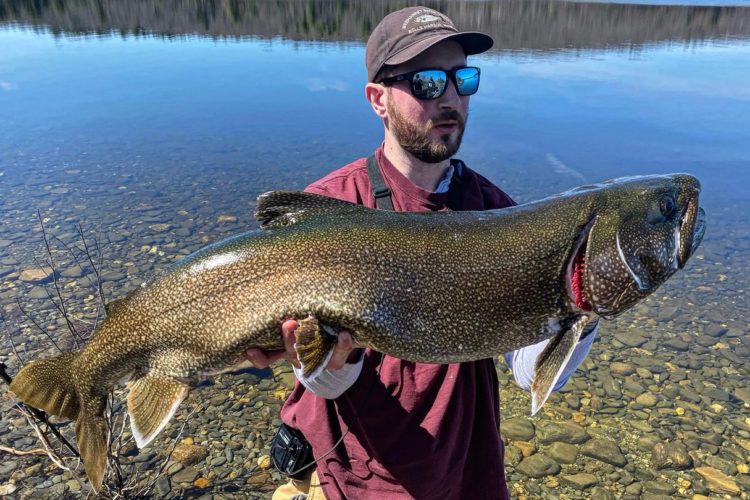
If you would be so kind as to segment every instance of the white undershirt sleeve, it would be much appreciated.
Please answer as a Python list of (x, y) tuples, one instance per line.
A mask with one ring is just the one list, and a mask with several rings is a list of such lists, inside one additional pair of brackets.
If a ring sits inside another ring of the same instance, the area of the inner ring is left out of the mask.
[[(549, 338), (539, 343), (528, 346), (505, 354), (504, 357), (506, 362), (511, 369), (516, 383), (524, 390), (529, 391), (532, 383), (535, 363), (538, 355), (542, 352), (549, 342)], [(574, 350), (559, 379), (553, 390), (557, 391), (562, 388), (578, 367), (588, 355), (594, 342), (598, 327), (598, 322), (591, 332), (575, 346)]]

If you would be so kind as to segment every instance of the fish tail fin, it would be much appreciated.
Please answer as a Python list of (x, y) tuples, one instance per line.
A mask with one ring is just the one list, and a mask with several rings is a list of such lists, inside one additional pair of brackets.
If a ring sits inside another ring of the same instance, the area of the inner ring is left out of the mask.
[(80, 410), (80, 400), (71, 375), (73, 363), (80, 353), (74, 352), (63, 354), (53, 358), (35, 361), (27, 365), (15, 376), (10, 385), (10, 390), (26, 404), (54, 415), (74, 420), (78, 417)]
[(26, 404), (51, 414), (76, 421), (76, 441), (90, 482), (93, 488), (98, 490), (102, 482), (107, 459), (107, 426), (103, 414), (106, 407), (106, 396), (88, 395), (88, 391), (82, 393), (76, 386), (75, 368), (74, 364), (80, 353), (72, 352), (48, 359), (35, 361), (24, 367), (11, 382), (10, 390)]
[[(108, 428), (102, 411), (85, 409), (76, 421), (76, 440), (85, 468), (86, 474), (93, 489), (99, 491), (102, 484), (107, 463), (108, 449)], [(106, 408), (106, 397), (96, 403)]]
[(337, 336), (336, 332), (326, 325), (319, 323), (315, 317), (309, 317), (299, 321), (299, 325), (295, 332), (296, 339), (295, 348), (299, 361), (302, 366), (303, 376), (307, 378), (313, 377), (320, 373), (325, 368), (333, 353), (333, 349), (337, 341)]

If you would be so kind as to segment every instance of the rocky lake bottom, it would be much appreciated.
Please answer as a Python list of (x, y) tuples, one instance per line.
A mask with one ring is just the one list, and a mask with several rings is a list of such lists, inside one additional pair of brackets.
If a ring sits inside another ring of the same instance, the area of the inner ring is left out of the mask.
[[(710, 210), (707, 238), (687, 267), (651, 297), (614, 321), (604, 322), (590, 355), (564, 388), (552, 396), (539, 414), (529, 418), (530, 396), (516, 387), (503, 361), (497, 363), (501, 386), (501, 433), (505, 441), (508, 483), (514, 498), (666, 499), (671, 498), (750, 498), (750, 320), (748, 313), (750, 231), (734, 208), (717, 206)], [(90, 330), (101, 311), (94, 272), (80, 251), (79, 223), (91, 246), (98, 239), (100, 252), (92, 251), (95, 262), (101, 256), (101, 279), (106, 300), (121, 298), (162, 267), (210, 242), (256, 227), (252, 214), (255, 195), (273, 186), (234, 180), (231, 173), (183, 179), (166, 171), (155, 184), (141, 183), (137, 174), (128, 176), (72, 166), (55, 173), (54, 182), (44, 171), (22, 177), (0, 172), (0, 309), (3, 319), (0, 358), (13, 376), (24, 362), (56, 353), (52, 338), (62, 350), (75, 347), (67, 325), (47, 294), (56, 295), (42, 239), (42, 223), (49, 239), (61, 294), (71, 317), (81, 331)], [(175, 498), (268, 498), (284, 478), (269, 465), (268, 450), (279, 421), (279, 410), (295, 379), (287, 366), (279, 365), (270, 370), (251, 370), (215, 377), (193, 390), (165, 431), (148, 447), (138, 451), (131, 442), (124, 445), (121, 460), (126, 474), (155, 481), (151, 496)], [(90, 490), (74, 460), (71, 471), (62, 471), (45, 456), (0, 452), (0, 496), (11, 498), (84, 498)], [(0, 392), (0, 446), (20, 451), (40, 448), (40, 444), (3, 386)], [(72, 425), (59, 421), (55, 425), (72, 440)], [(123, 402), (123, 385), (116, 392), (116, 406)], [(299, 181), (291, 174), (285, 185)]]

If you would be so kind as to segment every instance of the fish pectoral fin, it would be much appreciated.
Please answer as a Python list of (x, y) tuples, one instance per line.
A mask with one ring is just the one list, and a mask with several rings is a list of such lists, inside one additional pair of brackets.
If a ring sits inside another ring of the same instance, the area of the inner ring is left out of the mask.
[(531, 415), (536, 414), (548, 398), (559, 379), (578, 342), (582, 332), (590, 319), (587, 315), (579, 316), (567, 329), (561, 331), (551, 339), (543, 352), (538, 355), (535, 365), (533, 379), (531, 386), (532, 406)]
[(336, 344), (337, 340), (337, 334), (330, 326), (319, 323), (317, 319), (313, 317), (309, 317), (298, 321), (299, 326), (295, 331), (296, 340), (295, 349), (305, 378), (312, 378), (316, 376), (325, 368), (333, 353), (333, 348)]
[(309, 215), (326, 211), (341, 210), (364, 211), (371, 210), (360, 205), (317, 194), (302, 192), (277, 190), (261, 194), (258, 198), (255, 216), (263, 229), (282, 227), (295, 224)]
[(190, 386), (174, 378), (150, 373), (143, 376), (137, 377), (128, 382), (129, 392), (127, 400), (132, 432), (134, 438), (138, 447), (142, 448), (149, 444), (164, 427), (174, 414), (182, 401), (186, 398)]

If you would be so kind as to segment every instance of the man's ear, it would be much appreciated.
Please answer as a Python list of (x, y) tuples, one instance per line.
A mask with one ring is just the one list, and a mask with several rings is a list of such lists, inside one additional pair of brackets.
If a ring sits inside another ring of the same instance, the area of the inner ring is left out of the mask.
[(384, 85), (376, 83), (367, 83), (365, 87), (365, 96), (370, 103), (374, 111), (380, 118), (385, 119), (387, 115), (386, 107), (386, 103), (388, 96)]

